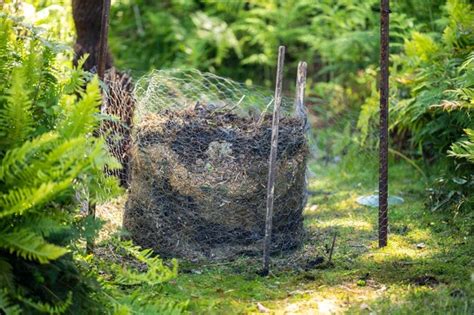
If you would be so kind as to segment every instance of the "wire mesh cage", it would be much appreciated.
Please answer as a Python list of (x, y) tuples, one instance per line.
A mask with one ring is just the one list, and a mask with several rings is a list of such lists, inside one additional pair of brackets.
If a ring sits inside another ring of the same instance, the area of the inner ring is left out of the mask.
[[(191, 259), (205, 259), (218, 260), (244, 254), (261, 254), (265, 232), (266, 191), (272, 120), (273, 97), (271, 93), (210, 74), (192, 70), (164, 70), (152, 72), (137, 82), (135, 93), (137, 104), (132, 140), (130, 165), (131, 175), (129, 195), (124, 214), (123, 225), (135, 243), (153, 249), (161, 255)], [(294, 116), (294, 100), (283, 99), (280, 120), (271, 252), (281, 252), (298, 247), (304, 238), (303, 219), (302, 214), (306, 198), (306, 165), (308, 151), (304, 119)]]

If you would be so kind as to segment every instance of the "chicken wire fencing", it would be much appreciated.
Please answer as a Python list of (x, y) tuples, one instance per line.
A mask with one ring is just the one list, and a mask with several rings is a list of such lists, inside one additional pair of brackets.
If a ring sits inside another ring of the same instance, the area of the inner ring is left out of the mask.
[(102, 121), (100, 128), (100, 132), (105, 138), (109, 150), (112, 154), (122, 165), (122, 169), (105, 170), (110, 174), (115, 176), (119, 179), (121, 186), (127, 187), (129, 180), (129, 163), (133, 117), (135, 105), (135, 99), (133, 95), (133, 83), (131, 77), (125, 73), (117, 71), (114, 67), (105, 72), (103, 91), (103, 99), (101, 112), (108, 118)]
[[(123, 219), (123, 226), (132, 240), (139, 245), (151, 249), (165, 257), (177, 257), (193, 260), (219, 260), (241, 255), (258, 255), (262, 253), (265, 231), (266, 193), (272, 126), (273, 96), (271, 92), (249, 87), (231, 80), (195, 70), (160, 70), (151, 73), (138, 81), (134, 92), (136, 103), (134, 125), (129, 152), (129, 192)], [(284, 98), (281, 105), (271, 252), (278, 253), (298, 247), (304, 239), (303, 212), (306, 200), (306, 165), (309, 151), (306, 136), (306, 122), (303, 116), (294, 115), (294, 99)]]

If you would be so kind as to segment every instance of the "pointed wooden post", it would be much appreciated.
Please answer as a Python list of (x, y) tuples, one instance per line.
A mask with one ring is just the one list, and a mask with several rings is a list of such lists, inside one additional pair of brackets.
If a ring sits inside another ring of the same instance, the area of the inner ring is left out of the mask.
[(307, 65), (306, 62), (300, 61), (298, 65), (297, 73), (296, 88), (295, 107), (295, 111), (296, 117), (303, 119), (306, 117), (306, 111), (304, 105), (304, 99), (306, 80)]
[(268, 275), (269, 271), (269, 265), (271, 246), (272, 223), (274, 200), (274, 193), (276, 173), (276, 165), (279, 127), (280, 109), (282, 98), (282, 91), (283, 73), (284, 63), (285, 47), (283, 46), (279, 46), (275, 93), (275, 98), (273, 114), (272, 126), (271, 145), (269, 161), (269, 167), (267, 187), (267, 200), (266, 204), (267, 210), (266, 215), (263, 260), (263, 266), (262, 275)]
[[(101, 21), (101, 29), (99, 42), (98, 61), (98, 71), (97, 71), (99, 79), (104, 83), (105, 69), (106, 66), (108, 39), (109, 19), (111, 0), (103, 0), (102, 14)], [(96, 213), (96, 204), (93, 202), (89, 202), (88, 212), (88, 216), (89, 216), (95, 219)], [(86, 245), (86, 253), (92, 253), (94, 246), (94, 240), (87, 240)], [(101, 106), (101, 112), (102, 110), (102, 104)]]
[(296, 85), (295, 109), (295, 116), (300, 119), (303, 123), (303, 127), (306, 132), (308, 126), (307, 122), (307, 113), (306, 109), (304, 105), (304, 99), (306, 83), (307, 69), (307, 62), (300, 61), (298, 65)]
[(103, 0), (102, 14), (101, 21), (101, 29), (99, 41), (98, 59), (98, 70), (97, 72), (100, 80), (104, 80), (105, 71), (106, 65), (108, 41), (109, 19), (111, 3), (111, 0)]

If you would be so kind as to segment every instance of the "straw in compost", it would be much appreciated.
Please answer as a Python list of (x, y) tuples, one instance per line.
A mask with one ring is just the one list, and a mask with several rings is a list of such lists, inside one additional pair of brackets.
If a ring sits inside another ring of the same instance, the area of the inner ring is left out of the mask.
[[(240, 114), (224, 105), (196, 102), (193, 106), (166, 108), (156, 112), (141, 113), (133, 138), (131, 169), (131, 186), (124, 216), (124, 225), (135, 243), (153, 249), (161, 255), (194, 259), (222, 259), (244, 254), (258, 254), (262, 250), (264, 234), (266, 206), (266, 190), (271, 131), (271, 117), (268, 113), (256, 116)], [(277, 178), (275, 188), (275, 208), (273, 222), (272, 252), (279, 252), (295, 248), (301, 244), (304, 234), (302, 213), (304, 206), (306, 161), (308, 152), (303, 125), (299, 119), (283, 115), (281, 119), (277, 161)]]

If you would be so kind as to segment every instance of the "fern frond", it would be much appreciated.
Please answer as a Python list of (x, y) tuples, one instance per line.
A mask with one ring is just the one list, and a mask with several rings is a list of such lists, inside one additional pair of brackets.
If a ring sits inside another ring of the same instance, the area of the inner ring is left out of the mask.
[(58, 233), (69, 230), (69, 227), (65, 226), (64, 223), (67, 219), (69, 214), (64, 211), (54, 211), (57, 213), (50, 213), (46, 217), (43, 213), (39, 213), (35, 215), (31, 214), (23, 218), (22, 222), (23, 226), (27, 226), (33, 232), (44, 237), (48, 237), (52, 234)]
[(4, 108), (0, 108), (0, 145), (5, 148), (9, 148), (25, 141), (32, 130), (33, 124), (33, 118), (31, 110), (32, 103), (28, 95), (28, 88), (26, 84), (26, 78), (23, 77), (21, 67), (13, 70), (10, 87), (6, 99), (6, 104)]
[(112, 313), (116, 315), (145, 314), (157, 314), (176, 315), (187, 314), (186, 310), (188, 309), (189, 301), (177, 302), (179, 301), (163, 299), (143, 292), (143, 290), (137, 289), (132, 292), (118, 299), (113, 301), (114, 312)]
[(32, 299), (19, 295), (16, 296), (16, 298), (37, 311), (43, 313), (51, 314), (52, 315), (65, 313), (73, 303), (72, 292), (68, 292), (66, 300), (58, 302), (54, 304), (43, 302), (37, 301), (33, 301)]
[(474, 163), (474, 129), (465, 129), (465, 134), (466, 132), (467, 137), (453, 144), (448, 152), (448, 155), (457, 158), (463, 158), (467, 160), (472, 163)]
[(11, 253), (28, 260), (38, 261), (39, 263), (44, 264), (57, 259), (68, 252), (67, 248), (60, 247), (49, 243), (44, 240), (45, 239), (28, 229), (24, 228), (14, 231), (6, 230), (0, 231), (0, 247), (10, 252)]
[(27, 210), (29, 210), (51, 200), (51, 198), (61, 191), (69, 187), (72, 183), (72, 179), (68, 179), (61, 182), (46, 182), (37, 187), (28, 187), (11, 189), (6, 193), (0, 195), (0, 218), (16, 214), (17, 215), (22, 214)]
[(63, 88), (63, 93), (67, 94), (71, 94), (79, 91), (85, 85), (88, 80), (92, 79), (91, 74), (81, 69), (89, 55), (85, 54), (77, 61), (77, 66), (73, 69), (68, 69), (67, 74), (66, 82)]
[(19, 147), (7, 151), (1, 162), (0, 173), (0, 180), (7, 182), (15, 181), (17, 184), (19, 181), (30, 182), (34, 175), (33, 172), (29, 166), (29, 159), (39, 153), (45, 146), (49, 147), (54, 141), (58, 139), (58, 134), (52, 132), (48, 132), (32, 140), (24, 142), (24, 144)]
[(0, 290), (0, 311), (6, 315), (17, 315), (21, 314), (20, 306), (12, 304), (9, 298), (6, 290)]
[(131, 242), (121, 242), (120, 246), (125, 252), (133, 257), (147, 266), (147, 273), (139, 272), (117, 265), (112, 266), (116, 274), (116, 277), (115, 281), (119, 284), (124, 285), (132, 285), (146, 284), (152, 286), (164, 283), (176, 277), (177, 276), (178, 266), (177, 260), (173, 259), (171, 268), (165, 266), (159, 256), (153, 256), (152, 250), (148, 249), (142, 249), (138, 246), (134, 246)]
[(63, 103), (64, 116), (58, 127), (59, 132), (66, 138), (73, 138), (92, 132), (97, 127), (98, 119), (95, 115), (99, 113), (99, 106), (101, 102), (101, 97), (98, 78), (94, 76), (94, 79), (87, 85), (85, 93), (81, 93), (81, 98), (77, 103), (71, 104)]
[(37, 168), (44, 170), (45, 177), (43, 180), (49, 178), (55, 180), (62, 180), (66, 178), (74, 179), (87, 165), (87, 159), (83, 158), (84, 153), (87, 149), (87, 139), (83, 137), (79, 137), (75, 138), (70, 138), (65, 140), (47, 154), (44, 160), (38, 161)]
[[(7, 260), (0, 257), (0, 290), (3, 289), (13, 289), (14, 285), (14, 279), (11, 265)], [(0, 308), (1, 310), (1, 305)]]

